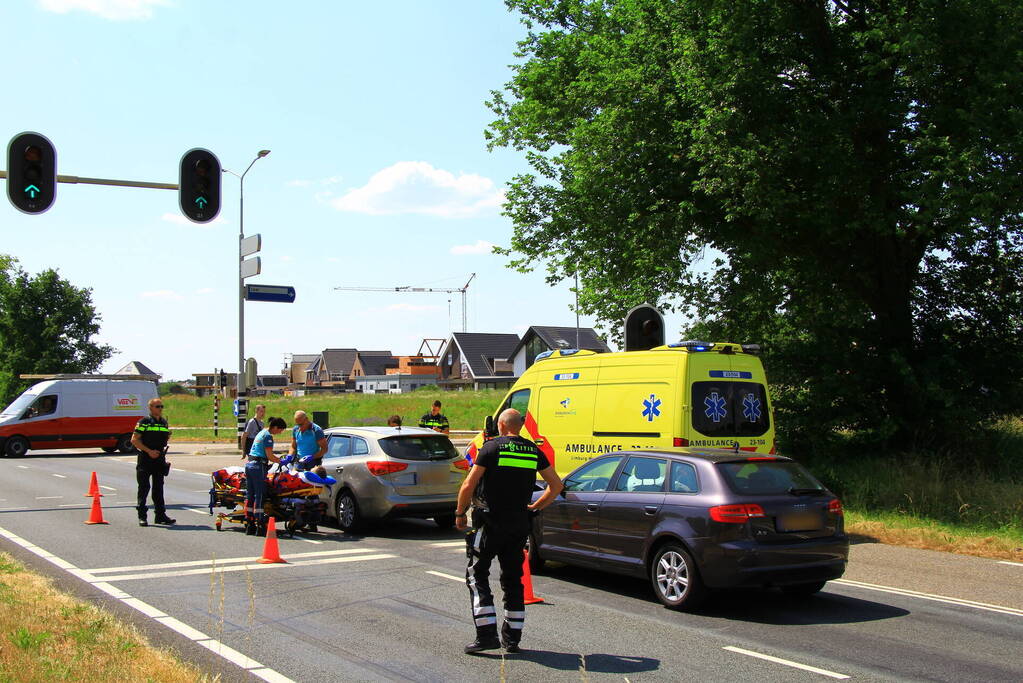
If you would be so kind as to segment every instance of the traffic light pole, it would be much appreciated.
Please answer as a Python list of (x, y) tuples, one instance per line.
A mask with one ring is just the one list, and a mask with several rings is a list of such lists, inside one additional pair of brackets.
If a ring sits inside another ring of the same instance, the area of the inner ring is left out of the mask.
[[(144, 181), (138, 181), (111, 179), (106, 179), (83, 177), (68, 175), (56, 175), (57, 182), (71, 184), (83, 184), (154, 189), (179, 190), (179, 185), (170, 183), (160, 183)], [(7, 179), (7, 172), (0, 170), (0, 179)]]

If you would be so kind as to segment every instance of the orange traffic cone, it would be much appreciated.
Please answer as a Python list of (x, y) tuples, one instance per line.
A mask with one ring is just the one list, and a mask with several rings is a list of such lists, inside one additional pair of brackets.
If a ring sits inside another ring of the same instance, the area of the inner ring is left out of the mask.
[(108, 522), (104, 520), (100, 503), (99, 496), (97, 495), (93, 497), (93, 501), (90, 516), (88, 520), (83, 523), (87, 524), (108, 524)]
[(274, 517), (269, 518), (262, 558), (258, 559), (258, 563), (266, 564), (273, 563), (288, 563), (280, 555), (276, 534)]
[(544, 599), (535, 595), (533, 592), (531, 574), (529, 566), (528, 552), (524, 550), (523, 578), (524, 596), (524, 604), (531, 604), (544, 603)]
[(95, 497), (97, 496), (102, 497), (103, 494), (100, 493), (97, 478), (96, 472), (94, 470), (91, 475), (91, 481), (88, 492), (89, 493), (83, 494), (87, 497)]

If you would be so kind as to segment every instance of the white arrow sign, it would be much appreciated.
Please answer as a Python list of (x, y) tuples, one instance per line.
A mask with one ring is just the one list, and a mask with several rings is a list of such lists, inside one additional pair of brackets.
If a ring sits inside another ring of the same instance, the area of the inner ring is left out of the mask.
[(261, 270), (261, 261), (260, 257), (243, 260), (241, 263), (241, 277), (242, 279), (254, 276), (260, 274)]
[(244, 259), (246, 257), (261, 251), (261, 234), (257, 234), (242, 239), (240, 242), (240, 258)]

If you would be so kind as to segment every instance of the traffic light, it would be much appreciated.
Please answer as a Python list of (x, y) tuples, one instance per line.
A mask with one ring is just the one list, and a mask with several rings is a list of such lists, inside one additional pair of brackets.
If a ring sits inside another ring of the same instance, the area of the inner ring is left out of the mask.
[(221, 202), (220, 194), (222, 169), (219, 161), (215, 154), (206, 149), (196, 148), (185, 153), (180, 161), (179, 201), (181, 210), (188, 219), (198, 223), (205, 223), (213, 220), (219, 214)]
[(7, 190), (10, 201), (16, 208), (25, 213), (32, 214), (42, 213), (49, 209), (55, 200), (56, 182), (56, 154), (53, 144), (45, 137), (37, 133), (26, 132), (13, 137), (8, 145), (7, 164)]
[(643, 304), (630, 310), (625, 317), (624, 328), (625, 351), (649, 350), (655, 347), (664, 345), (664, 325), (663, 318), (658, 310), (649, 304)]

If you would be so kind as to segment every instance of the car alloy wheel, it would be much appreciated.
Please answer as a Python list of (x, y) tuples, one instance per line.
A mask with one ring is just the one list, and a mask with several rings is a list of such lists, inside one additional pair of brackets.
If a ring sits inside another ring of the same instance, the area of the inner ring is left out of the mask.
[(357, 503), (352, 493), (346, 490), (340, 493), (336, 502), (336, 513), (338, 525), (341, 530), (350, 532), (356, 530), (359, 526), (360, 521), (359, 517)]
[(657, 553), (651, 567), (651, 581), (656, 594), (661, 603), (672, 609), (691, 609), (701, 602), (705, 595), (705, 591), (694, 562), (688, 552), (679, 545), (669, 544), (661, 548)]

